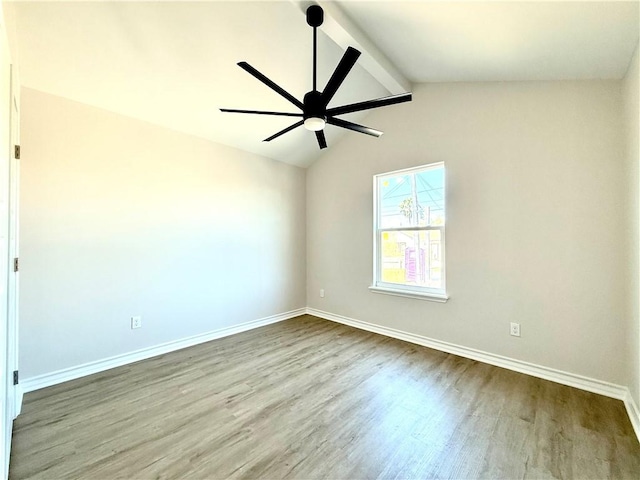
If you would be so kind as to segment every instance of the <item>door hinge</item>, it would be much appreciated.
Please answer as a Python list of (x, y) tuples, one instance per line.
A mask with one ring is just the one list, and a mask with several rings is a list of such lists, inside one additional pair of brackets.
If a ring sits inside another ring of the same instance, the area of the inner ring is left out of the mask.
[(16, 371), (13, 371), (13, 385), (17, 385), (19, 382), (19, 374), (18, 370), (14, 370)]
[(19, 270), (19, 258), (14, 258), (14, 272), (18, 272)]
[(14, 148), (14, 155), (15, 159), (20, 159), (20, 145), (15, 145)]

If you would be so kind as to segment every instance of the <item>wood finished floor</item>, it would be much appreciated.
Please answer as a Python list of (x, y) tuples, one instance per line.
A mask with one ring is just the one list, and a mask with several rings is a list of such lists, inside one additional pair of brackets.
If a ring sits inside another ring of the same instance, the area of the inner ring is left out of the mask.
[(304, 316), (27, 394), (22, 413), (15, 422), (10, 479), (215, 478), (307, 479), (406, 478), (539, 478), (592, 479), (640, 477), (640, 449), (622, 402), (309, 316)]

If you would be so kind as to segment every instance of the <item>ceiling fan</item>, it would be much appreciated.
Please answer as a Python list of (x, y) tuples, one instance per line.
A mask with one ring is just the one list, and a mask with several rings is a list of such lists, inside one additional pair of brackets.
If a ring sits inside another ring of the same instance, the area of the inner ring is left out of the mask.
[(269, 142), (302, 125), (308, 130), (315, 132), (319, 147), (324, 150), (327, 146), (323, 128), (328, 124), (377, 137), (381, 136), (383, 132), (335, 117), (340, 115), (394, 104), (411, 101), (412, 93), (405, 93), (336, 107), (328, 108), (330, 102), (361, 54), (358, 50), (352, 47), (348, 47), (339, 63), (322, 92), (317, 90), (317, 28), (323, 23), (324, 13), (322, 8), (317, 5), (312, 5), (306, 9), (306, 21), (313, 29), (313, 89), (306, 93), (302, 102), (279, 86), (246, 62), (238, 62), (239, 66), (286, 99), (300, 109), (303, 113), (294, 113), (250, 110), (228, 109), (219, 109), (224, 112), (297, 117), (303, 117), (301, 120), (265, 139), (264, 142)]

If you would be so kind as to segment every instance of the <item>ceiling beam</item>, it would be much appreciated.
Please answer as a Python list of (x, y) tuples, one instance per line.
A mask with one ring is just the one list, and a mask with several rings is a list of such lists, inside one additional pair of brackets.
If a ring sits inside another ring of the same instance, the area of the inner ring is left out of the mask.
[(322, 7), (325, 13), (324, 22), (320, 29), (337, 44), (344, 49), (351, 46), (359, 50), (363, 53), (358, 62), (367, 71), (383, 86), (393, 95), (411, 91), (411, 84), (386, 56), (367, 36), (338, 6), (335, 2), (323, 0), (316, 1), (300, 0), (291, 0), (304, 14), (309, 5), (318, 5)]

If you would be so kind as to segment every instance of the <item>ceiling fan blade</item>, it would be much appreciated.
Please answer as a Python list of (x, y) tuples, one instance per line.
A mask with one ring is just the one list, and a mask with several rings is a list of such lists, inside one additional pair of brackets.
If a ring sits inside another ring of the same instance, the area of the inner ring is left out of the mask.
[(327, 109), (326, 113), (328, 116), (332, 116), (355, 112), (374, 108), (412, 101), (412, 93), (404, 93), (400, 94), (376, 99)]
[(376, 137), (380, 137), (383, 133), (383, 132), (364, 126), (347, 121), (340, 119), (332, 117), (327, 117), (327, 123), (333, 125), (347, 129), (355, 131)]
[(329, 103), (340, 86), (341, 85), (361, 54), (361, 52), (352, 47), (348, 47), (339, 63), (328, 82), (322, 94), (322, 100), (325, 106)]
[(238, 66), (239, 66), (269, 87), (276, 92), (288, 100), (302, 110), (304, 109), (304, 104), (268, 78), (246, 62), (238, 62)]
[(292, 130), (304, 124), (302, 120), (290, 126), (269, 137), (262, 141), (268, 142)]
[(234, 109), (227, 109), (221, 108), (220, 110), (221, 112), (234, 113), (255, 114), (264, 115), (287, 116), (298, 117), (302, 117), (304, 114), (300, 113), (276, 112), (266, 111), (244, 110)]
[(321, 149), (327, 148), (326, 138), (325, 137), (324, 132), (325, 131), (321, 130), (315, 132), (319, 147)]

